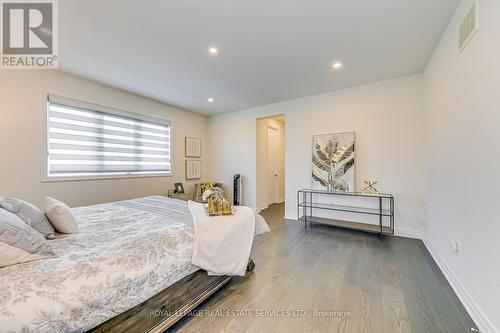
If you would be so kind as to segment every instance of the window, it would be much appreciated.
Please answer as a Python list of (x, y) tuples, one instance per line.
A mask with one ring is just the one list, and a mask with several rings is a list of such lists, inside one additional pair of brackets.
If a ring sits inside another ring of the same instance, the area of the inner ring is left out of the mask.
[(171, 170), (170, 151), (170, 122), (73, 100), (49, 94), (47, 108), (47, 175), (49, 179), (66, 178), (70, 177), (87, 178), (147, 175), (162, 175), (169, 174)]

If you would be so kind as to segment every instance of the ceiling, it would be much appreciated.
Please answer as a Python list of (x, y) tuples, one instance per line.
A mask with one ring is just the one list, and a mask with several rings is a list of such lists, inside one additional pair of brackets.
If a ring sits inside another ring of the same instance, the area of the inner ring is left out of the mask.
[[(62, 70), (170, 104), (208, 115), (244, 109), (423, 71), (459, 0), (215, 0), (151, 0), (135, 1), (113, 0), (59, 0), (60, 66)], [(338, 70), (332, 69), (332, 64), (340, 60), (344, 66)], [(218, 55), (210, 55), (207, 49), (211, 46), (217, 47)], [(210, 97), (215, 98), (212, 104), (206, 100)]]

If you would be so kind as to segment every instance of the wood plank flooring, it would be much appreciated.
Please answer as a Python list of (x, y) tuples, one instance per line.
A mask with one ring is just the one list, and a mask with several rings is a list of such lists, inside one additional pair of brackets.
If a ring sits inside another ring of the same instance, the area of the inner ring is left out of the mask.
[(402, 332), (448, 332), (452, 333), (471, 332), (471, 327), (476, 327), (421, 241), (394, 237), (385, 237), (383, 243), (375, 235), (318, 225), (310, 229), (295, 221), (284, 221), (284, 204), (273, 206), (262, 212), (272, 231), (256, 240), (252, 256), (257, 264), (256, 269), (244, 278), (236, 278), (199, 307), (197, 312), (180, 321), (168, 332), (367, 332), (371, 333)]

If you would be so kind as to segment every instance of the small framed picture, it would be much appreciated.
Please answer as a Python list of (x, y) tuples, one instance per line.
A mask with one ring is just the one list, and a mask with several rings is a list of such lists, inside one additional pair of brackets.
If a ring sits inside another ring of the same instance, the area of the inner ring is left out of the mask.
[(193, 157), (200, 158), (201, 156), (201, 138), (185, 137), (185, 156), (188, 157)]
[(184, 190), (183, 185), (182, 183), (174, 183), (175, 190), (174, 193), (180, 194), (184, 194)]
[(202, 176), (202, 161), (200, 160), (186, 160), (185, 163), (185, 171), (186, 179), (189, 180), (196, 179), (200, 179)]

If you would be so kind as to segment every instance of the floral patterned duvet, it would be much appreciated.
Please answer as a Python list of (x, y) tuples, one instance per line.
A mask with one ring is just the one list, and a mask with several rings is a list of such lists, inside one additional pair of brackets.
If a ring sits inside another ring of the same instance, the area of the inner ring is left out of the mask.
[(191, 216), (186, 202), (157, 196), (77, 208), (73, 209), (81, 232), (49, 241), (57, 257), (6, 267), (0, 269), (0, 332), (84, 332), (146, 300), (180, 279), (197, 270), (191, 263), (192, 250), (194, 234)]

